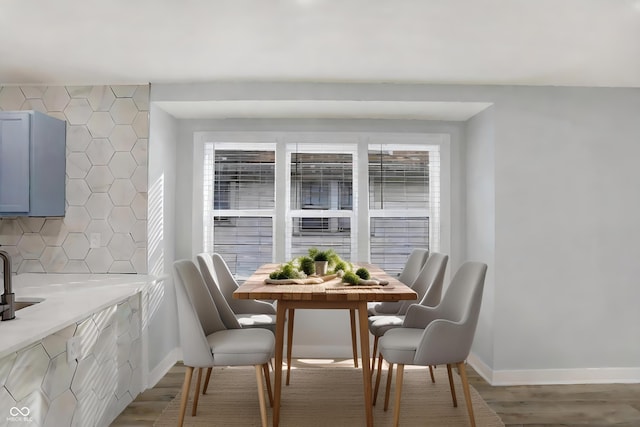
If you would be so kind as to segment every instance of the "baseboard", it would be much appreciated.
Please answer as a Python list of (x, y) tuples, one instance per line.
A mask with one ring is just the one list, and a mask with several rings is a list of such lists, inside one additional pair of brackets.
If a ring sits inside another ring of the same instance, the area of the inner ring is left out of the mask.
[(467, 359), (467, 363), (474, 368), (475, 371), (488, 383), (494, 385), (493, 380), (493, 370), (483, 361), (479, 358), (473, 353), (470, 353)]
[(466, 361), (490, 384), (496, 386), (519, 385), (540, 385), (563, 384), (600, 384), (623, 383), (640, 383), (640, 367), (620, 368), (589, 368), (555, 369), (513, 370), (493, 370), (472, 353)]
[(558, 384), (598, 384), (621, 383), (640, 383), (640, 368), (578, 368), (574, 369), (549, 369), (527, 370), (504, 370), (494, 371), (492, 385), (535, 385)]
[(158, 365), (148, 374), (147, 388), (153, 388), (166, 374), (176, 363), (179, 360), (181, 360), (181, 352), (180, 348), (175, 348), (170, 351), (164, 359), (158, 363)]

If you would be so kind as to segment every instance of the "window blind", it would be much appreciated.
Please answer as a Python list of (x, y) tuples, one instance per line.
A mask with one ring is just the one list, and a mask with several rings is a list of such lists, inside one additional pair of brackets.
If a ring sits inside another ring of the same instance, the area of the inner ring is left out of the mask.
[(296, 151), (291, 153), (290, 162), (290, 189), (291, 231), (288, 239), (290, 257), (306, 255), (309, 248), (327, 249), (332, 248), (344, 259), (351, 259), (353, 247), (351, 228), (351, 219), (353, 208), (353, 184), (354, 155), (349, 153), (332, 152), (332, 145), (323, 146), (323, 152), (297, 152), (299, 146), (295, 145)]
[[(392, 273), (401, 271), (413, 247), (424, 247), (436, 252), (440, 246), (440, 145), (420, 142), (414, 139), (403, 144), (403, 137), (391, 136), (379, 143), (327, 143), (311, 142), (278, 144), (274, 142), (246, 143), (218, 142), (204, 143), (203, 222), (204, 251), (221, 253), (236, 275), (248, 275), (263, 263), (288, 260), (307, 253), (308, 248), (333, 249), (343, 258), (353, 260), (368, 256), (372, 262)], [(285, 216), (275, 220), (276, 200), (280, 201), (277, 210)], [(276, 175), (287, 178), (276, 189)], [(276, 156), (276, 147), (286, 150), (286, 156)], [(358, 224), (363, 209), (368, 222)], [(276, 158), (287, 160), (276, 165)], [(357, 156), (366, 156), (360, 163)], [(358, 196), (358, 189), (367, 190)], [(369, 251), (361, 249), (366, 244)]]
[(204, 251), (220, 253), (235, 275), (250, 275), (259, 265), (272, 261), (273, 231), (273, 211), (275, 203), (275, 150), (271, 147), (267, 149), (256, 149), (260, 145), (242, 144), (235, 144), (233, 148), (211, 143), (205, 145), (204, 157), (205, 169), (203, 193), (204, 209)]
[(440, 159), (438, 147), (417, 145), (413, 146), (390, 144), (370, 144), (368, 153), (370, 237), (370, 249), (371, 261), (391, 272), (400, 272), (412, 248), (423, 247), (433, 251), (438, 250), (439, 244), (439, 231), (440, 202), (439, 185)]

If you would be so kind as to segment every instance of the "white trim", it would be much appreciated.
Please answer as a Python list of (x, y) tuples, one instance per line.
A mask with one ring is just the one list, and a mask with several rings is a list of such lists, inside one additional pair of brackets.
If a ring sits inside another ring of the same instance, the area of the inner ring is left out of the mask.
[(474, 369), (484, 380), (493, 385), (493, 372), (489, 366), (483, 361), (473, 353), (470, 353), (467, 359), (467, 363), (474, 368)]
[[(451, 138), (449, 134), (441, 134), (440, 147), (440, 220), (439, 224), (440, 228), (439, 235), (439, 251), (446, 254), (452, 254), (451, 238), (452, 230), (451, 196), (452, 194), (451, 183), (452, 166), (451, 151)], [(451, 274), (451, 269), (449, 268), (446, 273), (445, 280), (448, 281)]]
[(640, 383), (640, 367), (616, 368), (607, 367), (599, 368), (578, 368), (556, 369), (510, 370), (492, 370), (476, 356), (470, 355), (467, 362), (488, 382), (494, 386), (523, 385), (579, 384)]
[(180, 348), (176, 347), (170, 351), (164, 359), (158, 363), (158, 364), (153, 370), (148, 373), (146, 384), (147, 389), (153, 388), (168, 372), (176, 363), (177, 361), (182, 359), (182, 353)]
[[(204, 209), (202, 197), (203, 191), (203, 176), (204, 166), (203, 162), (204, 156), (204, 143), (206, 140), (204, 133), (196, 132), (194, 136), (193, 157), (192, 161), (193, 169), (192, 202), (192, 236), (203, 236), (203, 221)], [(203, 252), (203, 242), (202, 238), (192, 238), (192, 257), (199, 253)]]
[[(275, 131), (227, 131), (223, 132), (209, 131), (199, 131), (194, 133), (192, 236), (203, 236), (203, 217), (202, 194), (204, 142), (215, 142), (217, 147), (220, 143), (230, 147), (239, 148), (243, 143), (264, 144), (271, 147), (276, 144), (276, 164), (285, 157), (287, 168), (284, 177), (276, 167), (276, 206), (273, 213), (274, 220), (273, 261), (289, 259), (287, 239), (290, 234), (290, 217), (279, 215), (288, 211), (289, 195), (286, 187), (290, 173), (290, 154), (296, 143), (300, 143), (297, 150), (307, 152), (324, 152), (325, 144), (338, 143), (344, 146), (335, 151), (333, 146), (331, 151), (354, 154), (357, 166), (367, 165), (366, 158), (360, 159), (358, 153), (366, 152), (369, 144), (388, 144), (390, 139), (398, 142), (391, 145), (408, 149), (425, 148), (439, 147), (440, 157), (440, 224), (439, 241), (434, 249), (444, 253), (451, 253), (451, 158), (450, 149), (451, 139), (449, 133), (415, 132), (408, 133), (394, 132), (333, 132), (313, 131), (307, 132)], [(368, 219), (358, 209), (354, 199), (354, 210), (347, 215), (364, 228), (352, 228), (352, 237), (354, 241), (352, 257), (360, 259), (368, 258), (368, 232)], [(192, 238), (192, 256), (203, 251), (203, 240), (198, 238)], [(358, 176), (354, 176), (354, 195), (359, 194), (364, 186), (368, 185), (367, 181), (360, 183)], [(331, 216), (340, 216), (348, 214), (331, 211)], [(315, 214), (318, 212), (307, 212), (301, 216)], [(432, 229), (429, 235), (436, 236)], [(283, 229), (284, 233), (276, 232)]]

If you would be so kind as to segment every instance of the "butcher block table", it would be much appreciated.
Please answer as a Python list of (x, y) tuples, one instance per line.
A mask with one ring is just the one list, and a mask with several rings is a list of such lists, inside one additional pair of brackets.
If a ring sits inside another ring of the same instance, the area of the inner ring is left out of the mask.
[(266, 284), (269, 274), (279, 268), (280, 264), (264, 264), (234, 292), (234, 298), (243, 299), (258, 299), (277, 300), (275, 363), (275, 389), (273, 409), (273, 426), (277, 427), (279, 422), (282, 381), (282, 369), (285, 319), (288, 309), (342, 309), (357, 310), (358, 314), (362, 359), (364, 398), (367, 427), (373, 426), (372, 398), (372, 390), (369, 359), (369, 343), (367, 302), (414, 300), (418, 297), (413, 290), (375, 265), (364, 263), (355, 263), (359, 267), (363, 267), (369, 270), (371, 277), (389, 284), (374, 286), (349, 285), (342, 283), (341, 278), (337, 277), (319, 284)]

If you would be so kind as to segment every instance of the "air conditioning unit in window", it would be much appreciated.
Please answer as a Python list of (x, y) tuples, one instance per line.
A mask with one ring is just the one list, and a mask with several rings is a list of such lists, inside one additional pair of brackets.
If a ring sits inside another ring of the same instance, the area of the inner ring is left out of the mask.
[(214, 225), (217, 226), (233, 226), (234, 224), (231, 217), (224, 217), (220, 216), (218, 217), (214, 217)]
[[(325, 231), (329, 229), (329, 218), (320, 218), (302, 217), (300, 223), (300, 231)], [(327, 209), (327, 207), (315, 205), (304, 205), (302, 209), (308, 210), (312, 210)]]

